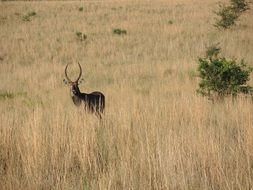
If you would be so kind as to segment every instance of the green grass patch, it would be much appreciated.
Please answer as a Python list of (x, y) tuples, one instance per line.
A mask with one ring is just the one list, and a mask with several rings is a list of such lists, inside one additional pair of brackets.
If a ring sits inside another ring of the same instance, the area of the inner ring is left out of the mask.
[(115, 28), (117, 29), (113, 29), (113, 33), (119, 35), (126, 35), (127, 33), (128, 32), (124, 29)]
[(25, 96), (28, 94), (25, 92), (19, 92), (15, 93), (4, 90), (5, 91), (0, 91), (0, 101), (3, 100), (14, 99), (16, 97), (21, 96)]

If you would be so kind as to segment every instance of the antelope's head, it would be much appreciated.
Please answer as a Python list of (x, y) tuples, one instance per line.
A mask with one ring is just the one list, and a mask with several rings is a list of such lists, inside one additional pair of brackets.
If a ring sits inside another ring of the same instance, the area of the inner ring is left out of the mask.
[(81, 77), (82, 73), (82, 69), (79, 63), (78, 62), (79, 70), (80, 71), (79, 74), (78, 78), (73, 82), (68, 76), (67, 73), (67, 69), (69, 64), (66, 65), (65, 69), (65, 73), (66, 81), (64, 78), (64, 81), (65, 83), (70, 85), (70, 88), (71, 94), (76, 95), (80, 94), (80, 91), (78, 85), (82, 82), (80, 81), (79, 81)]

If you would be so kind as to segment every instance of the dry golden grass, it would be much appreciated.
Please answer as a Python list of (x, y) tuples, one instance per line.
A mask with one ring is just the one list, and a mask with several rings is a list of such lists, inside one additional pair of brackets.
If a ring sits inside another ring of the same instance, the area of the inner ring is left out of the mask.
[[(209, 0), (193, 0), (167, 1), (158, 2), (138, 1), (101, 2), (97, 1), (76, 2), (0, 2), (0, 9), (0, 145), (0, 189), (165, 189), (252, 189), (253, 182), (253, 102), (245, 98), (231, 99), (218, 103), (212, 103), (196, 94), (198, 81), (194, 76), (197, 65), (197, 58), (203, 55), (206, 47), (220, 41), (225, 56), (245, 59), (248, 64), (253, 64), (252, 10), (245, 14), (235, 28), (225, 32), (218, 31), (212, 26), (215, 17), (213, 11), (217, 6), (217, 1)], [(70, 67), (70, 76), (74, 78), (77, 74), (77, 60), (82, 64), (85, 82), (80, 87), (82, 91), (89, 92), (97, 90), (104, 92), (106, 99), (106, 115), (101, 123), (96, 117), (86, 114), (82, 108), (75, 107), (70, 99), (69, 90), (63, 83), (65, 64), (73, 63)], [(127, 34), (119, 36), (112, 33), (115, 28), (127, 29)], [(76, 32), (84, 32), (88, 37), (84, 42), (77, 39)], [(23, 17), (33, 10), (37, 13), (25, 22)], [(78, 10), (83, 6), (83, 11)]]

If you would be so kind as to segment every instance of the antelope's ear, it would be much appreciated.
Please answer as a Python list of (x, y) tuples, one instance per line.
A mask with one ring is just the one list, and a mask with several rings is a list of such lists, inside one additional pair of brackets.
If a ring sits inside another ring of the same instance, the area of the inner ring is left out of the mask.
[(83, 83), (84, 79), (82, 77), (81, 80), (77, 83), (79, 84)]
[(66, 85), (70, 83), (65, 79), (63, 79), (64, 84), (66, 84)]

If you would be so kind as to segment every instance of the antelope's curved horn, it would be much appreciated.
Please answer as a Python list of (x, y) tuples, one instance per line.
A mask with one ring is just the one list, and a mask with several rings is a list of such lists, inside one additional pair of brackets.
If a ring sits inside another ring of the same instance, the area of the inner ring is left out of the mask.
[(67, 75), (67, 69), (69, 64), (67, 64), (65, 68), (65, 76), (68, 81), (68, 82), (72, 82), (68, 76)]
[(79, 75), (75, 82), (78, 82), (81, 77), (82, 73), (82, 69), (80, 64), (79, 63), (78, 61), (79, 71), (80, 69)]

